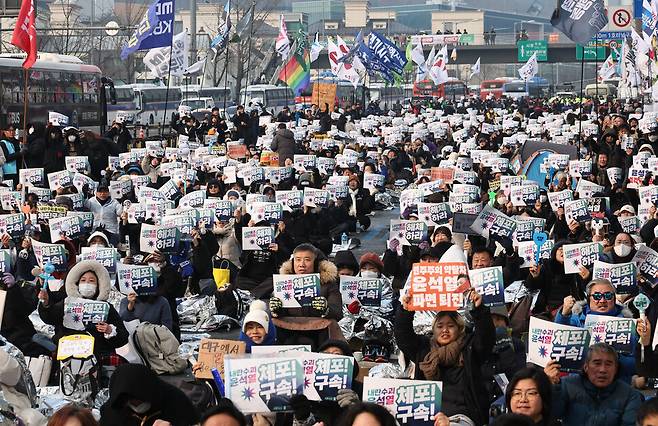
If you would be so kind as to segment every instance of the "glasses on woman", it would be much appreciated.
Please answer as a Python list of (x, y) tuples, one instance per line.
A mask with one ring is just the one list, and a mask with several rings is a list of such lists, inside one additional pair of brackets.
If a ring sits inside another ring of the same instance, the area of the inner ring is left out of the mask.
[(600, 292), (596, 292), (591, 295), (591, 296), (595, 301), (599, 301), (603, 298), (608, 301), (612, 300), (614, 297), (614, 293), (609, 291), (607, 292), (602, 293)]
[(538, 390), (534, 389), (524, 390), (513, 390), (511, 396), (512, 399), (521, 399), (522, 397), (525, 399), (532, 399), (536, 398), (540, 395), (539, 394)]

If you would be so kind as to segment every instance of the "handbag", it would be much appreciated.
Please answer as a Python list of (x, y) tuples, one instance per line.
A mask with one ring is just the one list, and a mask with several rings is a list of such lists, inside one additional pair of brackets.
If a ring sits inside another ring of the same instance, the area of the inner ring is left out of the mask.
[(230, 284), (231, 276), (230, 266), (230, 262), (226, 259), (220, 259), (218, 267), (213, 267), (213, 276), (217, 289), (220, 290)]

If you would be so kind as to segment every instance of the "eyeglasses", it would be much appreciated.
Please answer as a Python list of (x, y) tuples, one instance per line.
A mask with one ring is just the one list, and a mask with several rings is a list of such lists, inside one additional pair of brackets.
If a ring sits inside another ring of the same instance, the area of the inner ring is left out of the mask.
[(608, 292), (603, 293), (599, 292), (592, 293), (591, 296), (595, 301), (599, 301), (603, 298), (605, 298), (605, 300), (609, 301), (613, 299), (615, 295), (613, 292)]
[(526, 391), (516, 390), (512, 391), (511, 398), (514, 399), (520, 399), (522, 396), (526, 399), (533, 399), (538, 397), (539, 396), (539, 392), (535, 389), (531, 389)]

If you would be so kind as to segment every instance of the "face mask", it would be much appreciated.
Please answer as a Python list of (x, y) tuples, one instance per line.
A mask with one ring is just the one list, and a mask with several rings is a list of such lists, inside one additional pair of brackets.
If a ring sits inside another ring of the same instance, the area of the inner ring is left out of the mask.
[(631, 246), (624, 244), (619, 244), (614, 247), (614, 251), (617, 256), (621, 257), (625, 257), (629, 255), (630, 254), (632, 250)]
[(30, 135), (34, 133), (34, 128), (31, 127), (28, 131), (28, 132)]
[(656, 142), (654, 141), (658, 140), (658, 135), (649, 135), (648, 138), (651, 142)]
[(68, 137), (68, 141), (70, 142), (74, 142), (76, 138), (75, 135), (69, 135)]
[(89, 298), (93, 297), (96, 293), (97, 288), (96, 284), (88, 283), (83, 283), (79, 284), (79, 293), (85, 298)]
[(379, 278), (379, 276), (378, 272), (374, 271), (367, 270), (363, 270), (362, 272), (361, 270), (361, 277), (366, 278)]
[(546, 203), (548, 201), (548, 197), (545, 195), (540, 195), (540, 202), (542, 203)]
[(105, 245), (98, 243), (94, 243), (96, 244), (92, 244), (88, 247), (93, 248), (105, 248)]
[(129, 402), (127, 405), (132, 411), (138, 414), (143, 414), (149, 411), (151, 407), (151, 403), (149, 402), (143, 402), (139, 404), (136, 405)]
[(53, 139), (57, 137), (57, 133), (50, 133), (51, 140), (52, 139)]

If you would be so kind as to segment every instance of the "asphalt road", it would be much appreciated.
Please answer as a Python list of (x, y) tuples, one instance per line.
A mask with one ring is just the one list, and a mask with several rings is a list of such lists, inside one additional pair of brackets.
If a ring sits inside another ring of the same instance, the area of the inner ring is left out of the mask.
[(391, 219), (397, 219), (399, 216), (399, 209), (390, 210), (375, 211), (375, 215), (371, 218), (371, 225), (368, 231), (350, 235), (361, 240), (361, 246), (353, 250), (353, 252), (358, 260), (363, 253), (372, 252), (382, 256), (386, 248), (386, 244), (389, 237), (389, 227)]

